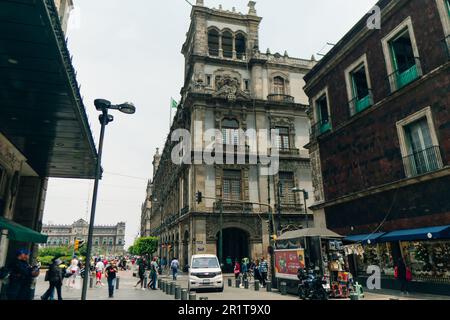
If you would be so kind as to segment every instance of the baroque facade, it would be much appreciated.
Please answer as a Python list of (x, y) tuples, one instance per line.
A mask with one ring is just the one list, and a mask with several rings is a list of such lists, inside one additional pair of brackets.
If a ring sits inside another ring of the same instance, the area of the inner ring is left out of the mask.
[[(309, 120), (306, 113), (308, 100), (303, 90), (304, 82), (303, 77), (315, 64), (314, 60), (291, 58), (287, 52), (280, 54), (262, 53), (259, 48), (259, 28), (262, 18), (257, 15), (254, 2), (250, 0), (248, 14), (205, 7), (202, 1), (197, 1), (191, 12), (191, 23), (182, 52), (185, 58), (185, 84), (181, 91), (182, 97), (171, 129), (171, 133), (161, 154), (157, 153), (154, 160), (154, 175), (146, 201), (151, 213), (149, 221), (150, 234), (161, 238), (160, 255), (168, 257), (178, 256), (182, 264), (186, 265), (193, 254), (209, 253), (218, 255), (219, 231), (223, 231), (222, 258), (260, 257), (267, 255), (270, 243), (269, 212), (276, 212), (278, 189), (282, 189), (280, 212), (275, 219), (279, 231), (304, 227), (306, 219), (312, 219), (311, 211), (305, 212), (302, 195), (291, 191), (295, 186), (312, 192), (311, 174), (308, 150), (303, 147), (309, 142)], [(181, 153), (186, 161), (181, 164), (173, 163), (171, 157), (177, 145), (169, 139), (177, 129), (184, 129), (191, 133), (192, 138), (189, 142), (183, 141), (189, 147)], [(263, 154), (275, 157), (279, 151), (279, 169), (273, 174), (263, 174), (265, 168), (259, 157), (257, 162), (250, 162), (250, 156)], [(226, 160), (207, 165), (204, 161), (195, 161), (204, 150), (212, 147), (217, 153), (223, 148)], [(277, 129), (279, 134), (268, 142), (260, 133), (270, 133), (271, 129)], [(259, 133), (254, 140), (241, 134), (252, 130)], [(196, 192), (201, 192), (204, 197), (201, 203), (196, 202)], [(220, 200), (223, 204), (222, 220), (219, 208)], [(238, 158), (246, 160), (236, 165)], [(212, 135), (207, 130), (215, 130)]]
[(377, 4), (381, 9), (381, 30), (367, 29), (367, 15), (304, 77), (307, 83), (305, 90), (310, 98), (312, 127), (310, 144), (315, 194), (313, 209), (316, 223), (348, 237), (348, 240), (363, 243), (368, 256), (357, 258), (352, 274), (365, 275), (368, 264), (381, 266), (384, 287), (394, 288), (394, 266), (402, 257), (413, 272), (412, 291), (449, 292), (450, 258), (450, 166), (449, 62), (450, 34), (450, 0), (407, 0), (391, 1), (383, 0)]
[[(125, 242), (125, 229), (126, 225), (123, 221), (113, 226), (94, 226), (93, 237), (93, 244), (92, 251), (94, 255), (114, 255), (123, 254)], [(89, 224), (85, 220), (81, 219), (70, 225), (61, 225), (45, 224), (42, 228), (42, 233), (47, 235), (48, 237), (47, 243), (42, 246), (46, 247), (55, 247), (71, 245), (73, 244), (75, 240), (81, 240), (87, 243), (87, 240)]]

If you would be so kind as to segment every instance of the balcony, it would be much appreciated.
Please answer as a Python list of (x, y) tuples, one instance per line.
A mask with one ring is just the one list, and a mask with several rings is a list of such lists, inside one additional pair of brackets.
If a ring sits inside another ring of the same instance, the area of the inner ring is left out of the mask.
[(420, 62), (419, 58), (415, 57), (415, 64), (403, 71), (397, 70), (388, 76), (389, 81), (391, 90), (391, 94), (392, 93), (406, 86), (414, 81), (419, 78), (422, 74), (420, 66)]
[(295, 100), (293, 96), (282, 94), (272, 94), (268, 95), (267, 99), (272, 102), (276, 102), (291, 103), (295, 103)]
[[(223, 210), (226, 211), (248, 213), (252, 212), (253, 209), (252, 204), (248, 203), (240, 203), (242, 202), (236, 203), (232, 201), (234, 200), (228, 200), (224, 199), (223, 204)], [(220, 207), (218, 203), (214, 203), (214, 210), (218, 212), (220, 211)]]
[(352, 115), (354, 115), (364, 110), (373, 105), (374, 101), (373, 100), (373, 96), (371, 88), (370, 90), (369, 88), (367, 96), (364, 97), (360, 99), (356, 98), (355, 98), (349, 102), (349, 107), (351, 116)]
[(405, 172), (407, 177), (413, 177), (436, 171), (442, 168), (443, 166), (440, 149), (439, 146), (434, 146), (409, 155), (403, 158), (404, 168), (405, 166)]
[(283, 203), (282, 201), (281, 206), (281, 213), (286, 212), (290, 213), (297, 212), (303, 212), (304, 214), (304, 205), (300, 204), (290, 203)]
[(442, 46), (444, 50), (445, 54), (446, 52), (447, 61), (450, 61), (450, 35), (447, 36), (447, 37), (442, 40)]
[(319, 121), (319, 122), (311, 126), (311, 140), (314, 139), (315, 139), (325, 132), (331, 131), (331, 123), (328, 121)]

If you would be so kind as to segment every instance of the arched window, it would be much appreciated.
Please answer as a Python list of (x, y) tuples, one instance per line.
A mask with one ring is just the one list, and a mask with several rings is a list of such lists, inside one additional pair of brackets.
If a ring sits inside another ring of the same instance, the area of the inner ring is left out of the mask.
[(219, 56), (219, 33), (217, 30), (213, 29), (212, 29), (208, 31), (208, 41), (209, 55), (214, 56)]
[(245, 58), (246, 54), (246, 39), (244, 35), (239, 33), (236, 36), (235, 41), (235, 45), (237, 58), (241, 60)]
[(286, 93), (285, 83), (285, 79), (279, 76), (278, 76), (273, 79), (274, 87), (274, 94), (276, 94), (285, 95)]
[(231, 33), (232, 32), (225, 31), (222, 35), (222, 42), (223, 56), (226, 58), (233, 58), (233, 37)]
[(228, 145), (238, 145), (239, 143), (239, 122), (235, 119), (231, 119), (227, 118), (222, 121), (222, 134), (223, 144)]

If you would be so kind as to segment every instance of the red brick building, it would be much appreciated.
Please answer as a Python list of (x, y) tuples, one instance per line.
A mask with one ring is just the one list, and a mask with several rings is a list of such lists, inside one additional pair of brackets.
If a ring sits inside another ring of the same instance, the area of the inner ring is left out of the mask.
[(413, 270), (414, 280), (414, 289), (428, 291), (447, 290), (430, 284), (450, 282), (450, 71), (449, 54), (450, 36), (450, 0), (383, 0), (376, 3), (381, 10), (381, 29), (370, 29), (367, 24), (370, 14), (362, 18), (313, 69), (305, 78), (306, 84), (305, 90), (310, 99), (311, 141), (308, 147), (311, 153), (315, 202), (313, 206), (316, 224), (320, 225), (347, 236), (352, 240), (364, 245), (365, 253), (354, 258), (356, 272), (363, 273), (368, 265), (381, 265), (384, 286), (392, 286), (394, 264), (402, 255)]

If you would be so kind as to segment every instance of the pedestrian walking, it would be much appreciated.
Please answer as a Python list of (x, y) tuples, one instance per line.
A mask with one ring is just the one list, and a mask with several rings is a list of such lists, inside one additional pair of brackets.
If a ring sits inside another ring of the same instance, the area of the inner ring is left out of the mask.
[(411, 270), (407, 267), (403, 258), (399, 258), (397, 262), (397, 264), (394, 271), (394, 275), (397, 280), (400, 284), (400, 289), (402, 294), (408, 294), (408, 282), (412, 280), (412, 274)]
[(102, 275), (104, 271), (105, 267), (105, 266), (102, 260), (99, 260), (96, 265), (95, 267), (96, 271), (96, 286), (98, 285), (103, 286), (102, 279)]
[(253, 272), (253, 273), (255, 280), (258, 280), (261, 284), (262, 282), (262, 278), (260, 270), (260, 263), (258, 259), (256, 259), (254, 263)]
[(117, 275), (119, 271), (117, 265), (116, 261), (112, 260), (110, 263), (105, 269), (105, 275), (107, 279), (108, 287), (109, 298), (113, 298), (114, 296), (114, 290), (116, 283)]
[(248, 258), (243, 258), (245, 259), (242, 259), (241, 271), (243, 280), (244, 282), (248, 277), (248, 266), (249, 266), (248, 262)]
[(241, 267), (237, 259), (235, 262), (234, 269), (234, 273), (236, 281), (239, 277), (241, 272)]
[(71, 261), (71, 263), (68, 269), (69, 274), (71, 275), (68, 280), (68, 282), (67, 284), (69, 288), (74, 288), (76, 283), (77, 277), (79, 276), (80, 272), (79, 264), (79, 260), (78, 260), (75, 255), (74, 257)]
[(259, 269), (261, 276), (262, 284), (265, 288), (266, 285), (268, 270), (269, 267), (267, 261), (266, 262), (263, 256), (259, 265)]
[(144, 281), (147, 268), (147, 264), (145, 259), (142, 259), (138, 264), (138, 275), (140, 280), (136, 283), (135, 288), (140, 284), (142, 290), (145, 290), (144, 285)]
[(156, 290), (157, 278), (158, 273), (158, 269), (157, 258), (155, 257), (151, 263), (150, 266), (150, 279), (149, 288), (153, 290)]
[(173, 280), (175, 281), (177, 280), (178, 270), (180, 266), (179, 262), (175, 256), (172, 261), (170, 266), (172, 271)]
[(59, 302), (63, 300), (62, 295), (62, 285), (64, 277), (63, 270), (60, 266), (62, 263), (61, 259), (53, 259), (53, 263), (50, 265), (45, 277), (45, 280), (49, 282), (49, 287), (47, 291), (41, 296), (41, 300), (46, 300), (53, 299), (54, 292), (56, 288)]
[(6, 293), (8, 300), (33, 300), (31, 287), (33, 280), (39, 276), (39, 268), (33, 267), (28, 263), (29, 257), (29, 251), (25, 249), (21, 249), (16, 252), (16, 258), (14, 261), (8, 268), (10, 272), (9, 279), (9, 284)]

